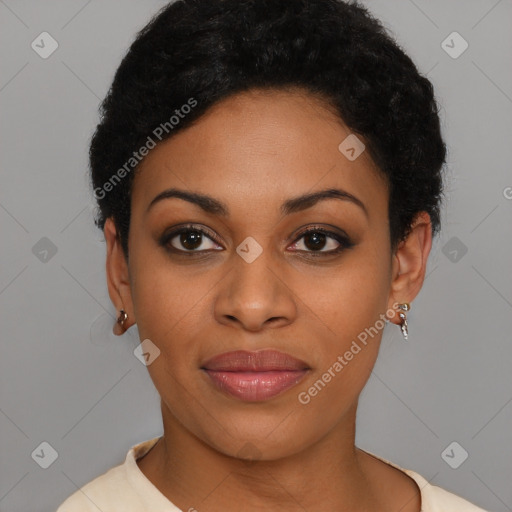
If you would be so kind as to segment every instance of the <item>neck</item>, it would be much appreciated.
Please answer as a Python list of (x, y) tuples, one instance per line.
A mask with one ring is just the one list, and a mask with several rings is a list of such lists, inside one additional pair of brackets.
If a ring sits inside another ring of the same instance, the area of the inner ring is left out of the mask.
[(243, 503), (243, 509), (248, 512), (279, 509), (283, 511), (308, 510), (329, 510), (352, 511), (377, 509), (381, 504), (365, 469), (365, 456), (354, 446), (357, 402), (347, 414), (346, 418), (323, 438), (301, 450), (275, 460), (259, 460), (247, 461), (224, 454), (204, 442), (187, 430), (162, 406), (162, 415), (164, 422), (164, 435), (150, 452), (138, 463), (140, 468), (168, 499), (184, 511), (205, 510), (213, 512), (231, 510), (234, 503)]

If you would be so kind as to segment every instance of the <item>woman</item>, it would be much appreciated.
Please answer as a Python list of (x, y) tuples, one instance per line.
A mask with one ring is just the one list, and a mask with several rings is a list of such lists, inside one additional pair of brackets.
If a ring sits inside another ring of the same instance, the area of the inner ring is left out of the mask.
[(180, 0), (165, 7), (138, 35), (117, 71), (90, 148), (92, 182), (99, 209), (97, 225), (105, 232), (109, 294), (120, 315), (113, 331), (120, 335), (136, 322), (141, 340), (140, 354), (161, 397), (164, 435), (133, 446), (122, 464), (93, 480), (66, 500), (57, 511), (251, 511), (262, 510), (447, 512), (483, 510), (427, 481), (422, 476), (354, 446), (357, 402), (375, 364), (384, 325), (396, 324), (407, 339), (407, 311), (421, 289), (433, 236), (438, 232), (445, 152), (432, 85), (363, 6), (330, 0)]

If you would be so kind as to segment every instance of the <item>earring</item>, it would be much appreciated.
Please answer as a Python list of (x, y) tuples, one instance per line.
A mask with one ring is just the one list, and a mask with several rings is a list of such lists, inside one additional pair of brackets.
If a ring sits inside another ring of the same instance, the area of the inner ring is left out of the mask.
[(117, 322), (122, 328), (123, 326), (125, 321), (127, 320), (128, 316), (126, 312), (122, 309), (120, 310), (120, 314), (117, 320)]
[(398, 308), (403, 311), (399, 312), (399, 314), (401, 321), (400, 325), (401, 331), (405, 340), (409, 339), (408, 338), (408, 327), (406, 315), (404, 312), (410, 311), (410, 307), (409, 303), (401, 303), (403, 304), (398, 304)]

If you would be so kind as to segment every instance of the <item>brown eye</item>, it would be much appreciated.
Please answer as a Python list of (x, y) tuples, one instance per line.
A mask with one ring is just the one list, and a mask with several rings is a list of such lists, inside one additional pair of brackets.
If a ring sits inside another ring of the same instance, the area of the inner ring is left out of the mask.
[(303, 252), (311, 254), (315, 256), (320, 255), (324, 255), (326, 256), (340, 252), (347, 248), (353, 247), (354, 244), (346, 236), (320, 228), (311, 228), (300, 234), (297, 240), (293, 245), (294, 250), (298, 252)]
[(184, 232), (178, 235), (179, 239), (179, 243), (187, 250), (192, 250), (196, 249), (201, 246), (202, 240), (202, 234), (198, 231), (187, 231), (189, 232)]
[(308, 249), (313, 251), (320, 250), (325, 246), (327, 238), (325, 234), (318, 232), (311, 232), (304, 235), (304, 244)]
[(208, 252), (212, 250), (219, 250), (219, 245), (213, 241), (213, 236), (206, 232), (205, 230), (189, 226), (183, 226), (168, 233), (162, 237), (160, 244), (175, 253), (191, 253), (191, 254), (204, 252)]

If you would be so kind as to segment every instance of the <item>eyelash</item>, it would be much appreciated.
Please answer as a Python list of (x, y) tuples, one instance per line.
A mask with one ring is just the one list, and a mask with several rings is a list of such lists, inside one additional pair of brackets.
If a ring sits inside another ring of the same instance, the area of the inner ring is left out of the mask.
[[(305, 236), (311, 233), (321, 233), (341, 244), (338, 248), (330, 251), (311, 251), (297, 250), (293, 252), (305, 253), (313, 257), (324, 257), (338, 254), (347, 249), (349, 249), (355, 245), (348, 237), (325, 229), (326, 228), (312, 226), (299, 233), (292, 245), (294, 245)], [(159, 243), (170, 252), (175, 254), (184, 255), (188, 257), (196, 257), (201, 253), (217, 251), (212, 249), (199, 251), (195, 250), (189, 251), (178, 249), (170, 245), (170, 241), (178, 235), (190, 232), (198, 232), (204, 235), (212, 241), (220, 245), (214, 234), (204, 229), (192, 224), (183, 226), (163, 235)]]

